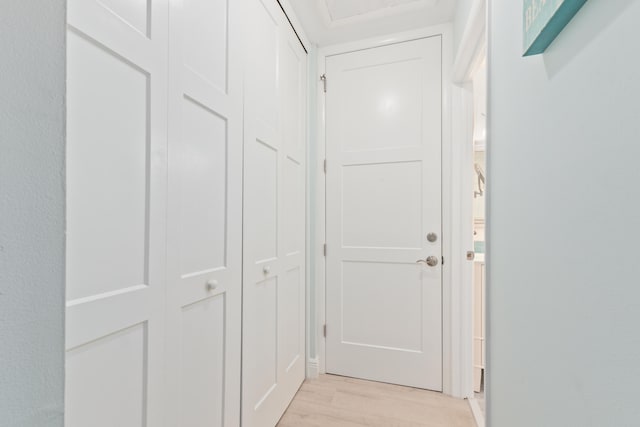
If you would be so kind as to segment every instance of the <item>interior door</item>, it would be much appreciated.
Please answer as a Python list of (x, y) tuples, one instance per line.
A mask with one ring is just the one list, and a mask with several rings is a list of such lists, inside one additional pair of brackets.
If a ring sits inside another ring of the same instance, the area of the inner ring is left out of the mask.
[(245, 89), (243, 300), (243, 375), (242, 422), (245, 427), (271, 427), (276, 424), (304, 379), (305, 369), (305, 165), (306, 55), (276, 1), (250, 0), (246, 11), (248, 48), (249, 56), (246, 70)]
[(327, 90), (326, 96), (327, 182), (327, 305), (326, 370), (331, 373), (435, 390), (442, 390), (442, 329), (441, 124), (442, 118), (441, 37), (439, 36), (327, 57), (326, 62)]
[(166, 147), (166, 118), (167, 2), (162, 0), (128, 2), (119, 0), (69, 0), (68, 5), (67, 62), (67, 278), (65, 423), (66, 427), (164, 426), (164, 354)]
[(168, 425), (174, 427), (231, 427), (240, 425), (240, 400), (242, 232), (242, 84), (241, 60), (242, 2), (238, 0), (173, 0), (170, 5), (169, 62), (169, 146), (167, 332), (167, 355)]

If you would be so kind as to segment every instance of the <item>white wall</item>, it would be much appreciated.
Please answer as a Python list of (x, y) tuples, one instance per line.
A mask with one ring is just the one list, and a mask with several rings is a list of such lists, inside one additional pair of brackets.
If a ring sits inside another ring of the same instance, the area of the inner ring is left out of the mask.
[(470, 15), (472, 4), (474, 0), (458, 0), (457, 2), (455, 15), (454, 16), (453, 26), (454, 49), (454, 54), (457, 53), (466, 25)]
[(31, 1), (7, 1), (0, 3), (0, 51), (3, 55), (0, 67), (0, 421), (3, 427), (58, 427), (63, 425), (64, 335), (64, 157), (65, 0)]
[(640, 58), (638, 54), (638, 23), (640, 19), (640, 0), (589, 1), (544, 55), (522, 59), (522, 1), (492, 0), (490, 13), (489, 72), (490, 87), (488, 168), (489, 214), (489, 262), (488, 420), (491, 427), (536, 427), (637, 426), (640, 412), (636, 392), (640, 386), (640, 266), (638, 259), (640, 224)]

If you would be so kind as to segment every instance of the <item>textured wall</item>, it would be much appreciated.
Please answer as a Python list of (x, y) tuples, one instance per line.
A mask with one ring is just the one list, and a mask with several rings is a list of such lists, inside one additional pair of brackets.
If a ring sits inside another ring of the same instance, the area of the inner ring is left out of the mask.
[(640, 414), (636, 393), (640, 379), (640, 263), (637, 256), (640, 231), (640, 57), (638, 53), (640, 0), (589, 1), (543, 55), (522, 59), (522, 1), (492, 0), (490, 6), (489, 74), (488, 221), (488, 314), (488, 418), (490, 427), (637, 427)]
[(63, 423), (64, 362), (64, 184), (65, 1), (1, 0), (0, 5), (0, 50), (3, 56), (0, 62), (0, 369), (0, 424), (4, 427), (61, 427)]

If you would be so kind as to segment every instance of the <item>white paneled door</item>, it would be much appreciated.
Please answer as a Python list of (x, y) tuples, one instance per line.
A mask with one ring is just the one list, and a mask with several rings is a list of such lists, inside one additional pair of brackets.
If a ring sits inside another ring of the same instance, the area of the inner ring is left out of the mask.
[(442, 308), (441, 155), (442, 110), (441, 40), (439, 36), (327, 57), (326, 64), (328, 87), (326, 98), (327, 178), (327, 327), (326, 370), (331, 373), (436, 390), (442, 390)]
[(305, 149), (306, 55), (276, 1), (249, 0), (246, 10), (248, 59), (245, 80), (244, 175), (243, 364), (242, 420), (245, 427), (271, 427), (275, 425), (304, 379), (305, 368)]
[(242, 51), (241, 36), (243, 13), (241, 0), (171, 0), (169, 11), (169, 167), (167, 265), (167, 398), (167, 427), (231, 427), (240, 425), (240, 402), (242, 231)]
[(166, 170), (167, 7), (165, 1), (70, 0), (68, 4), (67, 63), (67, 286), (65, 423), (67, 427), (163, 426), (164, 357)]

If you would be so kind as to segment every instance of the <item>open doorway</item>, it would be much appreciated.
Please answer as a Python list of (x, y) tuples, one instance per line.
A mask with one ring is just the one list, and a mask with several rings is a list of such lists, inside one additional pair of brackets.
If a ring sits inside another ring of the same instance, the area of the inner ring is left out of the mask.
[(473, 249), (474, 253), (473, 262), (472, 288), (473, 296), (472, 300), (473, 344), (473, 395), (480, 411), (480, 415), (484, 420), (485, 408), (485, 379), (486, 375), (485, 354), (485, 335), (486, 327), (485, 290), (486, 285), (485, 272), (485, 227), (486, 211), (485, 207), (486, 193), (486, 120), (487, 91), (486, 76), (486, 63), (484, 60), (472, 76), (473, 88), (473, 175), (473, 203)]

